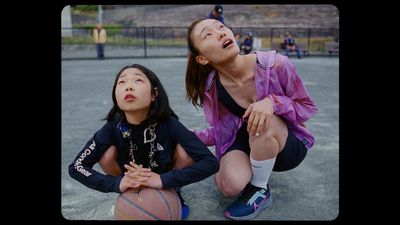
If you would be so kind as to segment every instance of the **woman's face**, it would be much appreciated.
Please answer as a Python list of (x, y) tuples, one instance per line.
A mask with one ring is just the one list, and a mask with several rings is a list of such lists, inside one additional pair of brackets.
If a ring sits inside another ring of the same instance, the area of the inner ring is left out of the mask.
[(149, 109), (151, 102), (154, 101), (154, 97), (151, 92), (151, 84), (149, 80), (145, 74), (141, 70), (134, 68), (127, 68), (121, 73), (117, 81), (115, 92), (117, 103), (120, 109), (125, 112), (135, 112)]
[(195, 46), (199, 51), (201, 56), (205, 57), (206, 60), (212, 64), (217, 64), (224, 61), (230, 57), (234, 57), (238, 55), (240, 51), (238, 46), (235, 41), (234, 35), (230, 29), (220, 22), (216, 20), (211, 19), (207, 19), (198, 23), (194, 28), (191, 34), (192, 41)]

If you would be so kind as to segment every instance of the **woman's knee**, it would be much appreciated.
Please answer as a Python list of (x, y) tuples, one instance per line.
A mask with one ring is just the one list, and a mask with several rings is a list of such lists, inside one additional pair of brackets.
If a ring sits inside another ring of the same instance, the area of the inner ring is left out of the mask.
[(283, 148), (285, 144), (287, 138), (288, 132), (286, 123), (279, 117), (275, 115), (272, 115), (267, 131), (263, 133), (258, 136), (249, 136), (249, 143), (253, 153), (260, 151), (267, 154), (271, 157), (275, 157)]
[(281, 148), (285, 147), (283, 146), (287, 138), (288, 134), (288, 130), (285, 121), (278, 116), (272, 114), (270, 122), (270, 127), (268, 130), (267, 134), (268, 138), (273, 138), (277, 140)]
[(222, 194), (228, 197), (236, 196), (241, 192), (250, 180), (252, 175), (250, 164), (250, 160), (247, 154), (242, 151), (236, 150), (232, 150), (223, 156), (220, 161), (220, 169), (216, 176), (217, 187)]
[(98, 162), (103, 171), (107, 174), (117, 176), (121, 174), (122, 173), (116, 161), (117, 155), (117, 153), (116, 146), (112, 145), (107, 149)]
[(117, 153), (116, 150), (116, 146), (113, 145), (109, 147), (101, 157), (99, 162), (100, 166), (107, 165), (111, 162), (116, 160)]
[(258, 136), (250, 136), (249, 139), (249, 143), (251, 150), (253, 154), (257, 152), (258, 153), (259, 152), (264, 155), (268, 153), (268, 154), (271, 158), (276, 156), (279, 152), (279, 143), (277, 139), (270, 130)]
[(177, 144), (175, 150), (174, 157), (173, 155), (174, 168), (177, 169), (181, 169), (192, 165), (194, 162), (192, 159), (186, 152), (180, 144)]
[(246, 181), (242, 179), (231, 179), (228, 177), (222, 177), (220, 176), (218, 180), (219, 183), (217, 184), (218, 188), (223, 195), (227, 197), (232, 197), (238, 195), (245, 187), (249, 181)]

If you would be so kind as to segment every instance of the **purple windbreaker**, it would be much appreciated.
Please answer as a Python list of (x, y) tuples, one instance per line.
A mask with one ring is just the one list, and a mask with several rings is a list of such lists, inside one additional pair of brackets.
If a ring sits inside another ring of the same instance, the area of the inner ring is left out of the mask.
[[(274, 114), (278, 115), (286, 122), (288, 129), (292, 131), (297, 138), (303, 142), (308, 150), (314, 145), (314, 138), (310, 131), (306, 128), (304, 123), (310, 118), (317, 113), (317, 108), (296, 71), (295, 67), (287, 57), (274, 51), (263, 52), (256, 50), (257, 62), (254, 69), (256, 89), (257, 101), (261, 100), (268, 96), (272, 101), (274, 108)], [(237, 132), (244, 122), (242, 118), (233, 114), (218, 101), (216, 85), (213, 85), (215, 80), (216, 71), (214, 70), (209, 74), (207, 78), (203, 103), (203, 108), (206, 120), (211, 126), (202, 130), (193, 130), (203, 143), (209, 146), (215, 145), (216, 156), (219, 160), (228, 147), (234, 142)]]

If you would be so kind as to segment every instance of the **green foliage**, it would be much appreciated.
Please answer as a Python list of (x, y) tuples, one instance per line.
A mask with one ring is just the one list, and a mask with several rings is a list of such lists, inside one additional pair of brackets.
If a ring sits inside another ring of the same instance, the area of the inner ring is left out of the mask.
[(89, 36), (75, 36), (73, 37), (62, 37), (62, 44), (93, 44), (93, 38), (92, 38)]
[[(311, 37), (310, 40), (310, 46), (308, 47), (309, 51), (324, 51), (324, 42), (333, 42), (335, 38), (331, 37)], [(265, 48), (271, 48), (270, 40), (269, 36), (268, 38), (262, 38), (262, 47)], [(296, 43), (300, 43), (305, 44), (306, 47), (308, 43), (308, 39), (305, 37), (303, 38), (296, 38)], [(274, 38), (273, 40), (273, 44), (279, 44), (283, 42), (283, 39), (279, 38)]]
[[(107, 31), (107, 36), (114, 36), (120, 33), (121, 33), (123, 26), (119, 24), (103, 24), (103, 28)], [(82, 29), (87, 29), (89, 34), (91, 34), (92, 30), (95, 28), (96, 24), (75, 24), (74, 23), (73, 28)]]
[(72, 26), (73, 28), (86, 29), (93, 29), (95, 26), (95, 24), (73, 24)]
[(334, 38), (332, 37), (323, 37), (319, 38), (312, 38), (310, 41), (310, 45), (317, 51), (325, 52), (323, 51), (325, 51), (324, 47), (324, 43), (327, 42), (334, 42)]
[[(107, 44), (110, 45), (143, 46), (144, 42), (143, 37), (133, 36), (125, 36), (124, 31), (125, 28), (120, 24), (103, 24), (103, 25), (107, 32)], [(72, 37), (62, 37), (62, 44), (93, 44), (93, 39), (92, 34), (95, 24), (75, 24), (74, 26), (77, 30), (76, 34)], [(296, 39), (296, 43), (300, 44), (304, 44), (306, 47), (309, 42), (308, 50), (315, 51), (324, 52), (324, 42), (333, 42), (335, 38), (331, 37), (311, 37), (308, 43), (307, 37), (300, 37)], [(147, 37), (146, 44), (149, 46), (155, 47), (159, 46), (168, 47), (185, 47), (187, 44), (185, 38), (152, 39)], [(261, 37), (262, 48), (271, 48), (270, 37)], [(273, 37), (273, 44), (280, 44), (284, 40), (279, 37)]]
[[(139, 38), (124, 37), (119, 35), (115, 35), (113, 36), (109, 35), (107, 39), (107, 45), (118, 45), (139, 46), (143, 46), (144, 44), (144, 40)], [(183, 39), (147, 39), (146, 41), (146, 45), (154, 47), (154, 46), (173, 47), (182, 47), (186, 46), (186, 40), (182, 38)], [(89, 44), (93, 44), (93, 38), (90, 36), (75, 36), (73, 37), (62, 37), (62, 44), (83, 44), (81, 45)]]
[(156, 46), (173, 47), (185, 47), (186, 45), (186, 39), (182, 38), (180, 39), (177, 38), (173, 39), (148, 39), (147, 41), (147, 45), (152, 46)]
[[(73, 28), (87, 28), (92, 29), (97, 25), (95, 24), (73, 24)], [(103, 27), (106, 29), (114, 29), (120, 28), (124, 27), (120, 24), (103, 24)]]
[(93, 12), (97, 13), (98, 9), (98, 5), (71, 5), (72, 14), (73, 13), (93, 13)]

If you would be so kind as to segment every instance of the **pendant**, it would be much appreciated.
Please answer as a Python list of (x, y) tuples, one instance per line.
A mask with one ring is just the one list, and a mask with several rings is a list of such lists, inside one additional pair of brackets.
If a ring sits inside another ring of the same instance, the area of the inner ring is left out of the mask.
[(153, 168), (158, 167), (158, 164), (154, 161), (153, 160), (150, 164), (151, 167)]
[[(156, 139), (156, 135), (154, 131), (155, 129), (155, 125), (147, 127), (144, 131), (144, 144), (151, 142), (152, 142)], [(150, 138), (148, 140), (147, 137), (146, 133), (147, 133), (149, 133)]]

